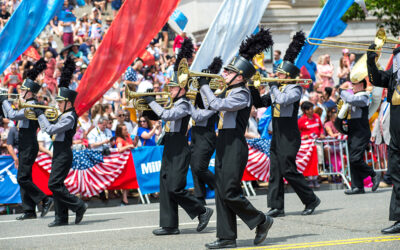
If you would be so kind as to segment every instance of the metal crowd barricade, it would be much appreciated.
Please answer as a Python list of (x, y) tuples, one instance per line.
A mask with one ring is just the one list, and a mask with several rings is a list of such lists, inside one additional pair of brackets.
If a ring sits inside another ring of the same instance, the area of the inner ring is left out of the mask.
[[(385, 145), (378, 145), (371, 143), (370, 143), (368, 152), (366, 150), (365, 154), (365, 158), (367, 162), (371, 161), (371, 164), (375, 171), (376, 172), (385, 172), (388, 170), (387, 155), (387, 146)], [(368, 157), (368, 153), (370, 154), (370, 157)]]
[[(347, 140), (330, 138), (324, 139), (316, 139), (315, 143), (318, 148), (318, 145), (322, 146), (324, 152), (323, 155), (323, 164), (325, 166), (323, 174), (326, 175), (340, 175), (342, 178), (344, 184), (350, 189), (350, 185), (349, 180), (351, 180), (350, 173), (350, 165), (349, 158), (343, 156), (348, 155), (348, 149)], [(324, 164), (328, 162), (328, 167)], [(320, 176), (323, 173), (319, 173)]]

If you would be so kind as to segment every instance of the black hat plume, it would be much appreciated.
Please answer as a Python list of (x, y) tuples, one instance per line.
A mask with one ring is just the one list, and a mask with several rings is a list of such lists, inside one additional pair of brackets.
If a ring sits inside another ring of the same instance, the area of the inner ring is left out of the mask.
[(75, 61), (69, 56), (68, 56), (64, 64), (64, 66), (62, 69), (58, 87), (63, 87), (68, 88), (68, 87), (70, 83), (74, 72), (76, 67), (75, 65)]
[(306, 39), (305, 34), (303, 31), (298, 31), (293, 37), (292, 41), (289, 45), (288, 49), (287, 49), (283, 60), (285, 61), (289, 61), (293, 64), (297, 57), (305, 43)]
[(33, 68), (28, 71), (27, 74), (27, 78), (28, 78), (33, 81), (35, 81), (39, 74), (47, 68), (47, 64), (44, 58), (40, 58), (33, 66)]
[(261, 28), (259, 32), (255, 34), (253, 34), (244, 41), (242, 43), (239, 49), (239, 54), (243, 57), (250, 61), (252, 60), (254, 56), (262, 52), (266, 49), (270, 47), (274, 44), (272, 37), (268, 29)]
[(223, 63), (222, 59), (220, 58), (222, 57), (214, 57), (213, 61), (212, 62), (208, 67), (207, 70), (212, 74), (218, 74), (220, 71), (222, 67)]
[(191, 38), (186, 38), (183, 42), (178, 54), (177, 57), (174, 67), (174, 71), (177, 71), (179, 66), (180, 61), (184, 58), (189, 59), (193, 57), (194, 49), (194, 47), (193, 42)]

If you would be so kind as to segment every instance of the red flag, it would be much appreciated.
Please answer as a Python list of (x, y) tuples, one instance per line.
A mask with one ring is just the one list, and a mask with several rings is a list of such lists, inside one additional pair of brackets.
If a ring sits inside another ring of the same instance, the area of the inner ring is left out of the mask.
[(159, 32), (170, 16), (178, 4), (179, 0), (126, 0), (122, 6), (95, 54), (93, 59), (89, 65), (77, 89), (78, 93), (76, 104), (76, 110), (79, 116), (89, 109), (118, 79), (125, 71), (135, 58), (139, 56), (150, 42), (155, 35)]
[(39, 60), (41, 57), (37, 50), (32, 46), (29, 46), (28, 48), (23, 54), (36, 60)]

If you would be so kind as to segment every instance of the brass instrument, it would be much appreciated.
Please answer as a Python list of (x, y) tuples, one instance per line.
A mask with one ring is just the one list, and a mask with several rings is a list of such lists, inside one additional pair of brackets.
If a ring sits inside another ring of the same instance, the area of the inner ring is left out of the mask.
[[(328, 47), (341, 48), (346, 48), (352, 50), (366, 51), (370, 51), (378, 53), (385, 53), (392, 54), (392, 49), (393, 51), (394, 47), (385, 47), (384, 44), (387, 43), (400, 44), (399, 40), (387, 38), (385, 30), (381, 28), (377, 31), (375, 40), (376, 48), (377, 49), (369, 49), (367, 48), (371, 45), (370, 44), (351, 42), (339, 41), (326, 39), (312, 38), (307, 38), (307, 42), (311, 45), (324, 46)], [(382, 49), (386, 49), (391, 51), (385, 51)], [(312, 41), (316, 41), (317, 42), (312, 42)], [(341, 44), (342, 45), (337, 45), (337, 44)]]
[(222, 91), (224, 91), (227, 87), (227, 85), (224, 78), (218, 74), (214, 74), (199, 72), (190, 71), (189, 68), (186, 58), (183, 58), (180, 63), (178, 67), (177, 76), (177, 81), (181, 88), (183, 88), (190, 85), (195, 89), (199, 89), (199, 85), (198, 80), (199, 77), (207, 77), (212, 78), (209, 84), (210, 88), (214, 90), (219, 89), (222, 87)]
[(2, 92), (1, 94), (0, 92), (0, 96), (9, 96), (9, 100), (10, 99), (16, 100), (19, 99), (19, 94), (11, 94), (13, 93), (9, 94), (6, 92)]
[(125, 93), (126, 97), (128, 100), (128, 102), (133, 101), (133, 107), (138, 110), (143, 111), (147, 111), (152, 110), (142, 97), (147, 96), (162, 96), (161, 98), (157, 98), (155, 101), (166, 109), (170, 109), (173, 105), (173, 101), (169, 92), (152, 92), (138, 93), (131, 91), (127, 88), (125, 88)]
[(24, 112), (25, 117), (30, 120), (38, 120), (35, 113), (32, 109), (37, 108), (41, 109), (45, 109), (44, 114), (49, 121), (54, 121), (59, 117), (57, 108), (50, 106), (41, 105), (24, 103), (19, 100), (18, 101), (18, 109), (25, 109)]
[(252, 78), (253, 84), (249, 84), (248, 86), (255, 86), (253, 87), (261, 86), (265, 86), (269, 85), (266, 83), (270, 82), (287, 83), (296, 82), (297, 85), (308, 85), (312, 83), (312, 79), (286, 79), (272, 78), (268, 78), (262, 77), (260, 73), (258, 72), (256, 72), (254, 76)]

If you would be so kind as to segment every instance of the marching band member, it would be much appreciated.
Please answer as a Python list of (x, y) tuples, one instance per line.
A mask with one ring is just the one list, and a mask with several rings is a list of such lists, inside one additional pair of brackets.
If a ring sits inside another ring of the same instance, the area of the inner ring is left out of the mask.
[(59, 88), (59, 92), (56, 98), (60, 110), (62, 114), (58, 117), (57, 121), (53, 124), (49, 122), (44, 114), (42, 109), (36, 108), (34, 110), (39, 122), (40, 128), (54, 138), (53, 149), (52, 167), (51, 171), (48, 186), (53, 193), (55, 209), (55, 220), (47, 225), (50, 227), (60, 226), (68, 224), (68, 208), (76, 213), (75, 224), (79, 224), (82, 220), (83, 216), (87, 209), (88, 205), (74, 195), (70, 194), (64, 183), (65, 180), (72, 166), (73, 154), (71, 149), (72, 145), (73, 137), (76, 131), (78, 117), (75, 111), (74, 104), (77, 92), (69, 89), (68, 88), (72, 76), (75, 69), (75, 64), (72, 58), (68, 56), (60, 78)]
[(248, 38), (240, 45), (239, 56), (234, 57), (230, 64), (224, 68), (223, 76), (229, 86), (226, 91), (225, 98), (216, 97), (208, 84), (210, 79), (203, 77), (199, 80), (201, 96), (207, 99), (210, 108), (216, 111), (220, 111), (220, 117), (218, 125), (219, 129), (216, 148), (216, 159), (215, 170), (216, 184), (217, 230), (217, 241), (205, 245), (210, 249), (229, 248), (236, 247), (237, 229), (236, 215), (238, 215), (247, 225), (251, 230), (256, 228), (256, 235), (253, 243), (257, 245), (261, 243), (266, 239), (268, 231), (273, 223), (273, 219), (264, 215), (264, 213), (258, 210), (244, 197), (241, 185), (241, 181), (248, 159), (248, 148), (246, 140), (244, 136), (250, 114), (252, 104), (250, 92), (246, 85), (246, 81), (252, 77), (256, 71), (251, 61), (254, 56), (272, 45), (273, 41), (268, 30), (261, 29), (260, 32)]
[(351, 195), (354, 194), (360, 194), (365, 193), (364, 188), (364, 184), (363, 180), (370, 175), (373, 183), (372, 192), (376, 191), (379, 185), (379, 177), (372, 167), (368, 166), (364, 160), (365, 151), (368, 149), (369, 141), (371, 137), (371, 133), (369, 125), (368, 113), (369, 99), (369, 95), (365, 90), (367, 83), (365, 79), (357, 83), (353, 83), (353, 88), (354, 94), (344, 90), (347, 84), (345, 82), (339, 89), (339, 93), (344, 102), (349, 104), (351, 108), (349, 108), (347, 120), (348, 122), (348, 138), (349, 158), (351, 169), (351, 184), (352, 188), (348, 190), (345, 190), (345, 194)]
[[(156, 102), (154, 96), (145, 96), (143, 98), (149, 105), (156, 115), (167, 122), (165, 126), (164, 145), (160, 175), (160, 228), (153, 230), (153, 235), (164, 235), (179, 234), (178, 223), (178, 204), (187, 212), (191, 219), (198, 217), (199, 221), (197, 228), (198, 232), (202, 231), (207, 225), (213, 213), (211, 208), (206, 207), (185, 189), (186, 183), (186, 178), (190, 161), (190, 150), (186, 136), (190, 117), (191, 104), (186, 97), (187, 86), (182, 89), (178, 83), (175, 76), (168, 84), (169, 90), (173, 99), (173, 107), (168, 110), (165, 109)], [(193, 54), (193, 45), (191, 39), (185, 39), (180, 50), (175, 66), (175, 71), (177, 71), (178, 65), (182, 58), (191, 58)]]
[[(377, 54), (371, 51), (367, 52), (367, 64), (369, 80), (374, 86), (388, 88), (387, 99), (390, 104), (390, 129), (389, 127), (391, 138), (388, 150), (388, 170), (392, 179), (393, 185), (390, 207), (389, 220), (396, 222), (391, 226), (380, 231), (385, 234), (400, 233), (400, 125), (400, 73), (399, 69), (400, 63), (400, 48), (396, 48), (393, 52), (393, 68), (387, 71), (378, 70), (375, 61)], [(375, 49), (376, 45), (372, 44), (369, 49)]]
[[(18, 124), (19, 130), (18, 141), (18, 162), (16, 165), (18, 168), (17, 178), (20, 189), (22, 204), (24, 213), (15, 219), (19, 220), (32, 219), (36, 218), (35, 206), (41, 202), (43, 208), (41, 213), (41, 217), (44, 217), (53, 205), (53, 198), (47, 196), (32, 182), (32, 166), (34, 163), (38, 154), (39, 148), (37, 138), (38, 122), (34, 120), (30, 120), (24, 115), (26, 109), (14, 110), (8, 101), (6, 95), (1, 95), (0, 100), (5, 116), (10, 119), (19, 121)], [(37, 104), (37, 100), (35, 97), (41, 87), (35, 80), (40, 73), (47, 68), (45, 60), (42, 57), (27, 74), (27, 78), (23, 83), (21, 89), (21, 97), (29, 104)]]
[[(300, 132), (298, 126), (298, 120), (297, 116), (302, 92), (301, 86), (294, 84), (281, 84), (277, 82), (270, 82), (270, 92), (261, 98), (258, 92), (255, 88), (251, 88), (252, 94), (256, 107), (264, 107), (273, 106), (272, 112), (273, 116), (272, 121), (272, 138), (270, 152), (270, 162), (271, 160), (268, 194), (268, 206), (270, 209), (267, 215), (274, 217), (284, 216), (284, 185), (283, 178), (285, 178), (299, 197), (305, 206), (302, 215), (309, 215), (313, 213), (316, 207), (320, 204), (320, 200), (308, 185), (303, 175), (297, 171), (296, 158), (301, 142)], [(296, 33), (286, 52), (283, 62), (278, 66), (277, 75), (279, 79), (294, 79), (299, 76), (300, 70), (294, 65), (294, 61), (303, 46), (305, 41), (305, 34), (301, 31)]]
[[(201, 200), (205, 205), (206, 191), (205, 185), (206, 183), (210, 189), (215, 189), (215, 176), (208, 168), (210, 160), (215, 150), (216, 140), (215, 125), (219, 116), (216, 111), (211, 110), (206, 107), (204, 103), (207, 104), (207, 100), (203, 100), (200, 93), (197, 93), (195, 101), (195, 107), (192, 106), (191, 117), (192, 115), (193, 123), (191, 134), (191, 159), (190, 164), (193, 174), (194, 185), (195, 189), (194, 193), (197, 199)], [(220, 72), (222, 65), (222, 61), (219, 57), (215, 57), (213, 61), (206, 71), (212, 74), (217, 74)]]

